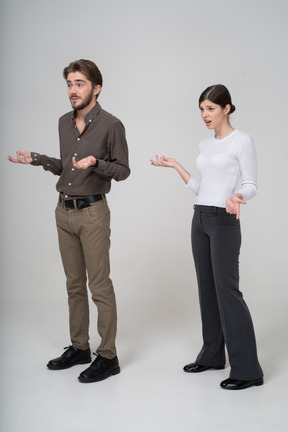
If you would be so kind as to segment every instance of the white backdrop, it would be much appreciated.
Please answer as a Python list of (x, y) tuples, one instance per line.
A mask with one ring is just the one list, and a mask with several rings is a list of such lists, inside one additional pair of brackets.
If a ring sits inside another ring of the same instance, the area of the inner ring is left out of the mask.
[[(2, 197), (1, 226), (1, 304), (4, 332), (8, 317), (14, 316), (18, 324), (32, 315), (46, 340), (51, 345), (51, 326), (55, 328), (67, 313), (64, 277), (59, 254), (53, 213), (57, 199), (55, 187), (57, 178), (40, 168), (12, 165), (6, 159), (18, 149), (27, 149), (54, 156), (59, 155), (57, 123), (59, 116), (71, 109), (62, 72), (63, 68), (77, 58), (91, 59), (99, 66), (104, 78), (104, 85), (99, 101), (103, 108), (120, 118), (125, 124), (130, 153), (131, 175), (124, 183), (113, 183), (108, 199), (112, 214), (112, 239), (111, 258), (112, 272), (119, 308), (119, 341), (126, 345), (158, 335), (166, 336), (187, 326), (194, 328), (200, 340), (200, 324), (195, 276), (190, 247), (190, 229), (194, 197), (173, 171), (150, 167), (149, 159), (157, 153), (174, 157), (194, 173), (199, 140), (210, 133), (201, 120), (198, 107), (198, 96), (209, 84), (222, 83), (229, 87), (236, 110), (231, 119), (232, 125), (252, 135), (257, 149), (259, 170), (259, 191), (257, 196), (242, 209), (241, 221), (243, 236), (241, 259), (241, 288), (252, 312), (260, 347), (267, 346), (268, 357), (270, 341), (277, 339), (278, 330), (287, 324), (287, 160), (286, 107), (287, 95), (287, 0), (207, 0), (202, 2), (194, 0), (89, 0), (77, 1), (1, 0), (1, 164), (0, 168)], [(60, 341), (68, 341), (68, 326), (58, 329)]]

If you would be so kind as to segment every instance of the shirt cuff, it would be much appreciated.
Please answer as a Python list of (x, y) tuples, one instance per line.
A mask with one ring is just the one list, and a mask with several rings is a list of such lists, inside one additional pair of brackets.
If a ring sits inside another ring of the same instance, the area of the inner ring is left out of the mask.
[(37, 166), (41, 165), (40, 159), (41, 155), (37, 153), (33, 152), (31, 152), (31, 156), (32, 160), (30, 164), (33, 165)]
[(98, 168), (99, 162), (99, 160), (94, 156), (96, 160), (96, 163), (93, 165), (89, 167), (93, 169), (94, 169)]

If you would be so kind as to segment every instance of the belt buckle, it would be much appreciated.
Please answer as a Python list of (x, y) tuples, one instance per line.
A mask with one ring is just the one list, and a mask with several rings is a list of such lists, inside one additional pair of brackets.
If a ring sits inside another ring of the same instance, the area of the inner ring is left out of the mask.
[(90, 203), (85, 201), (85, 199), (77, 199), (79, 200), (75, 200), (75, 204), (76, 206), (79, 210), (82, 209), (86, 208), (90, 206)]

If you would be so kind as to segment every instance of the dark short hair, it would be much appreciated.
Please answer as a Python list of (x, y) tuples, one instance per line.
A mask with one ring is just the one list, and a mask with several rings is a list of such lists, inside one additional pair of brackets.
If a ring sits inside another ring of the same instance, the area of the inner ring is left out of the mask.
[(82, 59), (71, 62), (67, 67), (64, 68), (63, 73), (65, 79), (66, 81), (69, 73), (80, 72), (84, 74), (88, 80), (92, 82), (92, 86), (94, 87), (99, 84), (102, 88), (103, 82), (103, 80), (102, 75), (99, 69), (94, 62), (93, 62), (89, 60)]
[(230, 110), (229, 114), (233, 113), (236, 109), (236, 108), (232, 103), (231, 96), (228, 90), (225, 86), (221, 84), (216, 84), (218, 85), (213, 85), (206, 88), (202, 93), (199, 98), (199, 106), (203, 101), (208, 100), (214, 103), (220, 105), (223, 109), (227, 106), (225, 105), (230, 105)]

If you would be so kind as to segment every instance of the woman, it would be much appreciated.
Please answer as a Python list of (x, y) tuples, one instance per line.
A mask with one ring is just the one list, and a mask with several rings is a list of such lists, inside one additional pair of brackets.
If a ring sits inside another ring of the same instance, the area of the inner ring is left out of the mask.
[[(230, 376), (220, 384), (223, 389), (239, 390), (263, 384), (263, 373), (257, 357), (256, 341), (251, 316), (239, 288), (239, 257), (241, 241), (240, 220), (239, 222), (240, 206), (256, 194), (256, 156), (253, 142), (249, 135), (233, 128), (230, 123), (229, 115), (235, 111), (228, 89), (222, 85), (215, 85), (207, 88), (200, 96), (199, 103), (202, 118), (208, 129), (214, 130), (214, 135), (200, 142), (200, 153), (197, 159), (197, 166), (200, 174), (197, 180), (181, 165), (174, 159), (163, 156), (150, 161), (153, 166), (174, 168), (179, 174), (187, 185), (197, 196), (195, 201), (192, 228), (192, 247), (198, 283), (202, 324), (203, 346), (194, 363), (184, 366), (184, 371), (192, 373), (202, 372), (211, 369), (225, 369), (225, 344), (227, 349), (231, 369)], [(241, 187), (235, 192), (238, 182), (242, 178)]]

